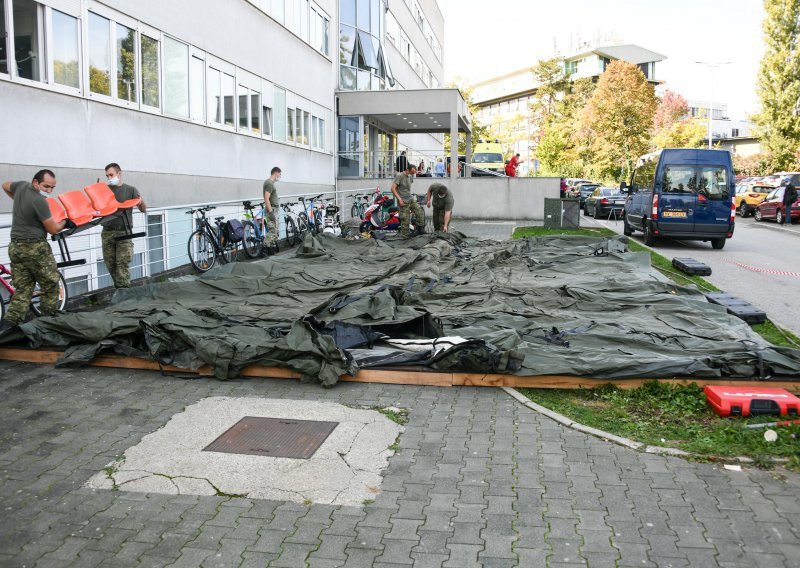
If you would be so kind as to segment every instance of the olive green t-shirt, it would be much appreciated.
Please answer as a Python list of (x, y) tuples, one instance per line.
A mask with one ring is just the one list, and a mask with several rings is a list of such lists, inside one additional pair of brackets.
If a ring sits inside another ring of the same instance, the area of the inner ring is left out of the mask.
[(444, 211), (452, 211), (454, 204), (454, 197), (452, 192), (448, 190), (445, 196), (441, 198), (438, 194), (438, 188), (445, 187), (443, 184), (435, 183), (430, 186), (432, 198), (432, 205), (434, 209), (444, 209)]
[[(121, 203), (131, 199), (140, 197), (138, 190), (134, 187), (124, 183), (121, 185), (113, 187), (109, 186), (114, 194), (117, 201)], [(121, 231), (125, 230), (125, 225), (122, 217), (118, 217), (104, 224), (103, 230), (116, 231)], [(132, 209), (127, 209), (122, 213), (127, 219), (129, 227), (133, 228), (132, 215)]]
[(268, 191), (270, 194), (268, 199), (271, 207), (277, 214), (277, 209), (279, 206), (279, 200), (278, 193), (275, 187), (274, 181), (268, 178), (263, 185), (263, 192), (266, 194)]
[(19, 181), (11, 184), (10, 189), (13, 196), (12, 225), (10, 236), (11, 240), (24, 240), (37, 239), (46, 240), (47, 232), (44, 228), (42, 222), (52, 217), (46, 198), (39, 193), (30, 182)]
[(397, 187), (397, 191), (401, 199), (406, 202), (412, 200), (411, 187), (414, 178), (406, 173), (400, 173), (395, 178), (393, 182)]

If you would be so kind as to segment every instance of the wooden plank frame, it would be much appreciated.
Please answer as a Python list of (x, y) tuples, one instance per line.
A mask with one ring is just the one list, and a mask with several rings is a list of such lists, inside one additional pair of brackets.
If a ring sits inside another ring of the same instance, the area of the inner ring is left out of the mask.
[[(566, 375), (522, 376), (499, 374), (487, 374), (433, 371), (419, 367), (405, 367), (390, 369), (363, 369), (354, 376), (342, 375), (339, 380), (346, 382), (374, 383), (447, 387), (458, 386), (491, 387), (548, 388), (572, 389), (591, 388), (610, 383), (622, 388), (635, 388), (654, 379), (640, 378), (611, 379), (570, 376)], [(161, 365), (155, 361), (132, 357), (106, 355), (95, 358), (87, 365), (91, 366), (139, 370), (148, 370), (197, 374), (201, 376), (213, 376), (212, 370), (207, 365), (195, 370), (184, 369), (170, 365)], [(800, 379), (738, 380), (671, 377), (656, 379), (660, 382), (679, 384), (695, 383), (699, 386), (721, 384), (736, 386), (766, 386), (784, 388), (791, 391), (800, 391)], [(63, 353), (55, 350), (17, 348), (0, 348), (0, 360), (54, 365)], [(282, 379), (299, 379), (301, 374), (289, 369), (254, 365), (243, 368), (240, 375), (244, 377)]]

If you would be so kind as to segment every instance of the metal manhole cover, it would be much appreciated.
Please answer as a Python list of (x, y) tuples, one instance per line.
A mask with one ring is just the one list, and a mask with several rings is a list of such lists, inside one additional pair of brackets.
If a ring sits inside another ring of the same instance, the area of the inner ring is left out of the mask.
[(337, 426), (338, 422), (310, 421), (278, 418), (244, 417), (205, 448), (204, 451), (251, 455), (305, 459), (311, 458), (317, 450)]

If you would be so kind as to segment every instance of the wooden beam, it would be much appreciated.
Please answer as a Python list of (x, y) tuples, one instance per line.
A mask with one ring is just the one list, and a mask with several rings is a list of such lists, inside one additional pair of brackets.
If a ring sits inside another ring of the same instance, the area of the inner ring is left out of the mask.
[[(343, 375), (340, 380), (346, 382), (374, 383), (444, 387), (457, 386), (540, 388), (556, 388), (565, 389), (592, 388), (610, 383), (620, 388), (636, 388), (651, 380), (675, 384), (695, 383), (700, 386), (719, 384), (735, 386), (769, 386), (800, 392), (800, 381), (782, 380), (744, 380), (685, 378), (650, 379), (646, 378), (611, 379), (554, 375), (528, 376), (432, 371), (417, 367), (400, 367), (402, 368), (362, 369), (353, 377)], [(88, 362), (89, 366), (188, 373), (193, 373), (203, 376), (214, 376), (211, 368), (207, 366), (194, 370), (180, 368), (172, 365), (163, 365), (151, 360), (113, 355), (102, 355)], [(54, 364), (64, 353), (60, 351), (42, 349), (0, 348), (0, 360), (6, 360), (42, 364)], [(251, 365), (241, 370), (240, 376), (259, 378), (299, 379), (301, 374), (290, 369), (255, 365)]]

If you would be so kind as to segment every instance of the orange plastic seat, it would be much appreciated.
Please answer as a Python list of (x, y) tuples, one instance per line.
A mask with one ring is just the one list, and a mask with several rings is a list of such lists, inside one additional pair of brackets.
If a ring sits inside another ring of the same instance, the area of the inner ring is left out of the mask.
[(57, 223), (67, 219), (67, 213), (57, 199), (52, 197), (48, 197), (50, 198), (46, 198), (53, 220)]
[(67, 216), (77, 227), (88, 223), (97, 218), (102, 216), (92, 203), (86, 194), (80, 190), (74, 190), (59, 195), (58, 199), (66, 210)]
[(103, 216), (111, 215), (119, 209), (127, 209), (136, 206), (141, 202), (141, 198), (136, 198), (121, 202), (117, 200), (112, 190), (104, 183), (98, 182), (83, 189), (89, 197), (96, 210)]

